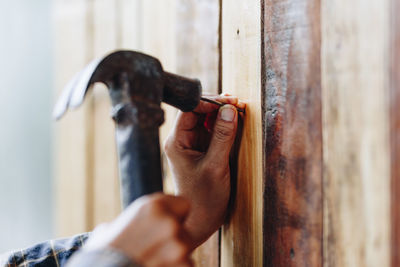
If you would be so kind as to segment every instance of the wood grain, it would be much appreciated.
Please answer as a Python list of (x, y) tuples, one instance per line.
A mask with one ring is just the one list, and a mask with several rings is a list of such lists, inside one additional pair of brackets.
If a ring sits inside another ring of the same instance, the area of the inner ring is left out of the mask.
[[(55, 184), (56, 196), (56, 236), (60, 237), (90, 230), (90, 223), (87, 218), (87, 214), (90, 208), (87, 192), (89, 186), (87, 178), (89, 171), (90, 156), (86, 148), (91, 139), (88, 123), (91, 111), (88, 105), (76, 111), (71, 112), (60, 121), (55, 124), (55, 149), (56, 161), (55, 174), (56, 180)], [(85, 1), (75, 0), (71, 1), (57, 0), (54, 5), (54, 30), (55, 80), (54, 84), (57, 91), (55, 95), (59, 95), (64, 87), (74, 74), (88, 63), (91, 40), (88, 31), (89, 7)]]
[(264, 4), (263, 45), (263, 125), (265, 182), (264, 201), (264, 266), (322, 266), (322, 138), (321, 115), (320, 54), (320, 6), (318, 0), (277, 1), (265, 0)]
[(394, 267), (400, 266), (400, 195), (400, 112), (398, 107), (400, 102), (400, 17), (397, 15), (400, 10), (400, 2), (397, 0), (391, 0), (391, 14), (390, 35), (391, 33), (390, 44), (391, 73), (390, 82), (390, 138), (391, 160), (391, 266)]
[[(191, 77), (200, 78), (206, 91), (217, 93), (218, 87), (218, 38), (219, 16), (219, 2), (214, 0), (200, 1), (166, 0), (123, 0), (120, 5), (122, 34), (121, 35), (123, 48), (138, 50), (156, 57), (160, 60), (166, 70)], [(196, 266), (218, 266), (219, 258), (219, 243), (218, 234), (215, 234), (209, 241), (195, 251), (193, 256)], [(165, 122), (161, 129), (161, 145), (166, 138), (173, 125), (177, 110), (164, 104)], [(163, 154), (163, 165), (165, 180), (164, 186), (166, 192), (170, 193), (174, 192), (171, 176)]]
[[(114, 123), (110, 116), (111, 106), (108, 90), (103, 84), (97, 84), (93, 88), (88, 99), (92, 98), (92, 103), (84, 103), (91, 104), (93, 110), (92, 121), (92, 145), (90, 153), (92, 153), (92, 187), (92, 206), (92, 227), (116, 218), (121, 211), (121, 206), (119, 182), (115, 138), (115, 128)], [(92, 46), (93, 58), (101, 57), (120, 47), (120, 40), (118, 39), (120, 28), (117, 19), (119, 15), (116, 2), (107, 0), (97, 0), (91, 2), (92, 14), (91, 18), (93, 42)]]
[[(218, 46), (219, 42), (219, 21), (220, 11), (219, 0), (195, 0), (191, 1), (183, 0), (178, 0), (176, 4), (176, 30), (175, 34), (176, 42), (176, 72), (185, 76), (200, 79), (203, 87), (203, 92), (218, 94), (219, 87), (219, 50)], [(192, 257), (197, 267), (219, 267), (219, 233), (217, 232), (211, 237), (201, 246), (195, 250)]]
[(142, 23), (143, 19), (143, 6), (141, 0), (120, 0), (117, 5), (118, 13), (118, 18), (117, 18), (120, 30), (120, 45), (122, 49), (137, 50), (142, 50), (143, 44), (143, 27)]
[[(177, 0), (140, 0), (139, 6), (141, 9), (141, 13), (140, 32), (142, 37), (140, 51), (155, 57), (161, 61), (164, 70), (174, 73), (176, 72), (176, 6)], [(170, 130), (173, 126), (177, 112), (175, 108), (165, 104), (161, 104), (164, 111), (164, 123), (160, 129), (160, 144), (162, 145), (167, 137)], [(174, 191), (171, 176), (165, 155), (162, 153), (163, 174), (165, 178), (164, 181), (164, 191), (172, 194)]]
[(235, 0), (223, 0), (222, 5), (222, 87), (224, 92), (228, 92), (238, 96), (247, 103), (246, 113), (244, 121), (241, 144), (238, 159), (235, 201), (232, 206), (230, 219), (223, 228), (221, 243), (221, 266), (225, 267), (241, 266), (262, 266), (263, 262), (262, 256), (263, 252), (262, 237), (262, 208), (263, 204), (262, 193), (263, 188), (262, 155), (261, 100), (261, 12), (260, 1), (252, 0), (247, 1)]
[(337, 0), (323, 0), (321, 9), (322, 27), (322, 66), (324, 149), (324, 266), (390, 266), (390, 178), (388, 97), (389, 73), (389, 35), (389, 1), (359, 0), (355, 1)]

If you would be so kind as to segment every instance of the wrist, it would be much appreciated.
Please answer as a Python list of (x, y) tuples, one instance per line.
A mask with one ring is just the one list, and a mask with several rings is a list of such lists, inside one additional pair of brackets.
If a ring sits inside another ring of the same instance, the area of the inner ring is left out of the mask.
[(194, 203), (190, 213), (185, 221), (184, 226), (185, 230), (193, 241), (193, 248), (197, 247), (207, 240), (212, 234), (220, 228), (224, 221), (226, 213), (226, 209), (224, 208), (220, 210), (215, 209), (215, 207), (209, 207), (202, 205), (198, 205), (198, 203)]

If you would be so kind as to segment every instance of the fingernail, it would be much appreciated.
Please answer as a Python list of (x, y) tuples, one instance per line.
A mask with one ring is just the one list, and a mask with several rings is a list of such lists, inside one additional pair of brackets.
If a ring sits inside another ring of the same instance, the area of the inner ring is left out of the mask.
[(232, 122), (234, 120), (236, 111), (234, 110), (233, 106), (229, 105), (224, 105), (226, 106), (221, 107), (220, 116), (221, 119), (228, 122)]

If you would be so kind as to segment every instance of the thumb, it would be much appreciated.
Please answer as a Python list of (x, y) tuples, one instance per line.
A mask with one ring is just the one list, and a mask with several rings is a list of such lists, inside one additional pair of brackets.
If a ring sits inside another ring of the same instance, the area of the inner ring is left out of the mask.
[(231, 105), (223, 105), (219, 110), (217, 118), (215, 122), (214, 128), (209, 147), (207, 153), (206, 158), (214, 163), (223, 164), (227, 163), (228, 161), (230, 151), (235, 138), (236, 133), (238, 116), (237, 111), (235, 107)]

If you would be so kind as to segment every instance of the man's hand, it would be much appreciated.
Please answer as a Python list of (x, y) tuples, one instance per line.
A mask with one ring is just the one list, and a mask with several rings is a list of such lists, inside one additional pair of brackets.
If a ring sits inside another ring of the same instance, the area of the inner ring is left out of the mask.
[(224, 220), (230, 195), (230, 181), (229, 154), (234, 141), (237, 127), (238, 113), (234, 106), (245, 108), (244, 103), (239, 103), (237, 98), (228, 95), (211, 97), (218, 101), (229, 104), (222, 107), (209, 103), (201, 102), (194, 112), (179, 113), (173, 130), (165, 142), (164, 147), (174, 179), (176, 194), (191, 200), (191, 210), (185, 223), (185, 228), (197, 246), (206, 240), (220, 227)]
[(115, 220), (109, 224), (102, 225), (95, 230), (84, 249), (100, 249), (105, 246), (109, 246), (122, 252), (127, 256), (142, 266), (192, 266), (190, 258), (190, 254), (193, 248), (193, 243), (184, 229), (183, 224), (189, 212), (190, 206), (189, 202), (185, 198), (166, 195), (158, 193), (140, 198), (133, 203)]

